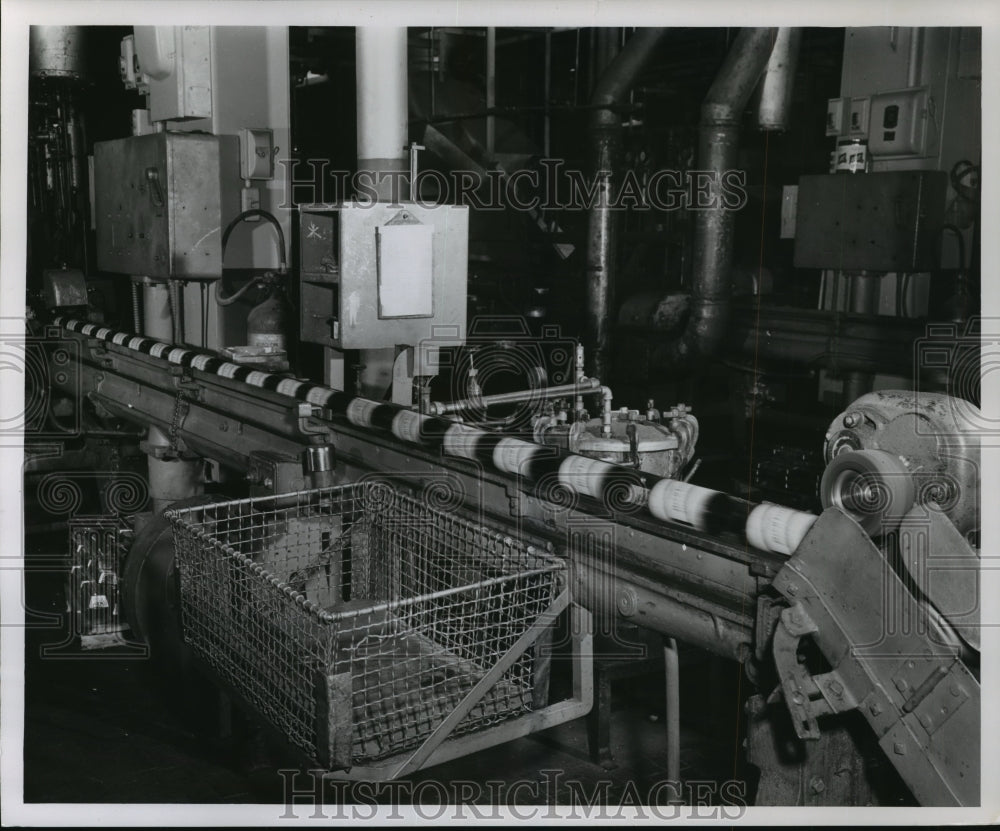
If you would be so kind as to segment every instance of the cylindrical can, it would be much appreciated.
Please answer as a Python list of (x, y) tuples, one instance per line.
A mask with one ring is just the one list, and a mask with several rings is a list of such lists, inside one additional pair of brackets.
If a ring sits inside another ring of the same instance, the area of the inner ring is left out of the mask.
[(852, 139), (842, 139), (838, 141), (834, 172), (839, 173), (863, 173), (868, 171), (868, 155), (867, 140), (854, 138)]

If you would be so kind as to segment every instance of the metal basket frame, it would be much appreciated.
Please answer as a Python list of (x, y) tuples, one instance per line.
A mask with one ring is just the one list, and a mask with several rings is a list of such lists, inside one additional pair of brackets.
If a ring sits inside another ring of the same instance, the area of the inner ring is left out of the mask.
[[(356, 484), (202, 505), (167, 512), (175, 534), (184, 637), (221, 684), (236, 693), (308, 759), (349, 778), (389, 779), (583, 715), (591, 706), (589, 614), (571, 602), (563, 561), (496, 531), (426, 505), (385, 482), (372, 480)], [(555, 619), (570, 607), (573, 658), (573, 699), (548, 705), (546, 643)]]

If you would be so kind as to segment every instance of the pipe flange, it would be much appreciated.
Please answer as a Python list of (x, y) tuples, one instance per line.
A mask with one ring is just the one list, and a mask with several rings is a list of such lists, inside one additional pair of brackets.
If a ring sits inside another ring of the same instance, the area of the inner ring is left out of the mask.
[(870, 537), (874, 537), (894, 530), (915, 502), (915, 486), (911, 475), (899, 457), (880, 450), (843, 451), (832, 459), (824, 472), (820, 487), (823, 508), (838, 507), (858, 522)]
[(635, 591), (629, 587), (620, 588), (617, 594), (616, 604), (619, 612), (623, 617), (631, 617), (635, 615), (638, 609), (638, 598)]

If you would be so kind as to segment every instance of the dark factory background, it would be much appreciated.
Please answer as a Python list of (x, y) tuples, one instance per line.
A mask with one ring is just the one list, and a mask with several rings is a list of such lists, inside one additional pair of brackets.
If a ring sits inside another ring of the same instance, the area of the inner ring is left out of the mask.
[[(955, 395), (954, 366), (978, 362), (978, 339), (960, 339), (980, 311), (978, 30), (921, 30), (917, 77), (889, 78), (916, 47), (904, 40), (888, 49), (868, 29), (798, 29), (786, 116), (778, 130), (760, 127), (753, 95), (740, 110), (734, 161), (745, 200), (721, 238), (732, 258), (717, 285), (704, 283), (698, 207), (632, 205), (616, 210), (609, 242), (595, 265), (595, 208), (563, 203), (528, 209), (469, 207), (466, 272), (464, 305), (465, 344), (443, 346), (441, 367), (425, 385), (423, 409), (478, 389), (483, 396), (523, 390), (526, 365), (557, 385), (575, 380), (557, 369), (583, 343), (587, 374), (614, 389), (615, 419), (652, 425), (696, 415), (697, 449), (652, 472), (746, 500), (821, 514), (830, 423), (867, 392), (900, 388)], [(187, 455), (177, 449), (180, 397), (158, 428), (160, 451), (143, 427), (87, 393), (78, 404), (43, 373), (27, 377), (26, 400), (44, 401), (30, 424), (24, 481), (26, 599), (24, 797), (27, 802), (282, 802), (284, 781), (274, 770), (296, 764), (284, 745), (194, 671), (173, 622), (123, 597), (120, 615), (138, 614), (154, 659), (126, 628), (80, 638), (79, 517), (104, 517), (118, 540), (143, 539), (157, 557), (149, 526), (121, 524), (121, 515), (156, 512), (173, 501), (149, 490), (152, 460), (208, 458), (202, 491), (217, 500), (255, 496), (274, 481), (233, 467), (188, 440)], [(668, 28), (608, 105), (602, 84), (641, 29), (416, 27), (407, 29), (406, 141), (425, 176), (419, 196), (435, 202), (455, 170), (493, 171), (571, 192), (572, 170), (590, 177), (603, 162), (616, 180), (646, 183), (656, 171), (679, 171), (690, 203), (690, 173), (704, 163), (704, 105), (742, 29)], [(123, 49), (133, 27), (73, 27), (33, 44), (29, 117), (27, 283), (29, 337), (42, 340), (58, 314), (117, 332), (138, 332), (161, 284), (107, 266), (94, 194), (102, 144), (153, 133), (143, 93), (160, 78)], [(223, 197), (222, 224), (250, 205), (281, 212), (290, 278), (277, 290), (266, 221), (233, 245), (224, 272), (227, 288), (256, 285), (284, 322), (282, 361), (252, 365), (395, 405), (393, 365), (373, 377), (374, 350), (312, 327), (306, 319), (326, 286), (314, 273), (306, 228), (335, 185), (331, 170), (351, 176), (360, 168), (356, 34), (353, 27), (291, 27), (287, 34), (287, 73), (250, 69), (245, 83), (287, 83), (288, 124), (275, 126), (267, 152), (277, 162), (270, 182), (242, 175)], [(621, 625), (647, 656), (642, 660), (595, 657), (594, 711), (584, 718), (410, 775), (412, 781), (536, 777), (539, 769), (556, 766), (588, 785), (609, 779), (613, 798), (630, 782), (646, 789), (671, 771), (662, 725), (672, 717), (662, 691), (666, 660), (659, 635), (629, 621)], [(680, 633), (680, 776), (687, 781), (746, 781), (745, 802), (757, 798), (759, 758), (747, 761), (749, 672), (737, 660), (690, 645)], [(820, 182), (805, 208), (806, 178), (836, 180), (849, 166), (837, 157), (846, 147), (869, 154), (852, 173), (912, 176), (890, 193), (866, 191), (865, 211), (924, 199), (931, 205), (893, 238), (871, 239), (872, 266), (850, 256), (825, 261), (822, 216), (836, 221), (840, 195)], [(173, 341), (203, 348), (254, 342), (252, 291), (230, 303), (198, 275), (180, 290), (168, 279), (172, 320), (183, 303), (188, 334)], [(923, 150), (878, 152), (831, 114), (864, 99), (866, 120), (881, 106), (908, 107), (914, 89), (939, 98), (937, 136)], [(832, 790), (877, 805), (919, 804), (854, 713), (845, 722), (868, 771), (868, 784)], [(514, 397), (467, 419), (531, 440), (542, 430)], [(931, 323), (959, 335), (950, 370), (915, 358)], [(204, 136), (269, 125), (242, 122), (218, 108), (201, 122), (167, 122)], [(255, 57), (219, 45), (213, 61), (233, 60), (235, 71), (212, 68), (219, 93), (234, 88)], [(705, 296), (726, 322), (686, 351), (668, 351), (703, 322)], [(707, 532), (744, 551), (752, 551), (722, 519)], [(109, 565), (106, 578), (127, 589), (144, 578)], [(978, 373), (965, 373), (960, 395), (978, 406)], [(771, 783), (767, 799), (796, 798), (800, 785)], [(640, 469), (633, 426), (620, 455)], [(282, 200), (274, 181), (292, 169), (291, 199)], [(750, 580), (769, 580), (780, 565), (750, 566)], [(822, 804), (824, 788), (806, 790), (799, 804)], [(610, 289), (595, 289), (595, 270), (605, 269)], [(161, 180), (146, 180), (154, 205)], [(915, 43), (918, 30), (893, 27)], [(571, 683), (556, 667), (553, 685)], [(897, 104), (880, 99), (901, 88)], [(540, 195), (522, 184), (520, 199)]]

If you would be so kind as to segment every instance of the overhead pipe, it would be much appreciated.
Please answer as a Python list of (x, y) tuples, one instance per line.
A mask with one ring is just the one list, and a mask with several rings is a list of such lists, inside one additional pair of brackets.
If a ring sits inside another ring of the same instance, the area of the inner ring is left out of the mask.
[(637, 30), (598, 81), (591, 100), (593, 108), (590, 123), (592, 165), (597, 186), (596, 201), (590, 212), (587, 242), (587, 333), (590, 363), (588, 374), (600, 378), (610, 377), (609, 364), (611, 337), (614, 315), (614, 259), (616, 248), (615, 212), (613, 208), (615, 175), (620, 166), (622, 138), (621, 115), (616, 111), (632, 87), (667, 29), (661, 28), (648, 28)]
[[(356, 28), (357, 151), (359, 175), (369, 180), (377, 202), (397, 203), (414, 197), (416, 185), (410, 178), (410, 162), (406, 148), (408, 136), (408, 36), (406, 27), (365, 27)], [(391, 383), (394, 363), (396, 356), (394, 347), (359, 350), (358, 390), (380, 398)]]
[[(726, 352), (754, 357), (768, 364), (777, 363), (817, 368), (822, 367), (837, 371), (870, 373), (889, 372), (910, 377), (914, 367), (913, 341), (926, 333), (919, 320), (778, 306), (770, 304), (751, 305), (742, 298), (734, 306), (735, 313), (728, 329), (724, 348)], [(643, 320), (638, 323), (620, 324), (620, 331), (626, 334), (638, 350), (669, 337), (675, 317), (657, 317), (658, 310), (648, 304), (635, 307)]]
[[(680, 336), (656, 349), (653, 355), (654, 366), (669, 371), (691, 366), (699, 360), (717, 353), (725, 340), (730, 318), (730, 280), (733, 257), (734, 211), (719, 199), (709, 207), (695, 211), (695, 234), (693, 260), (693, 287), (689, 319), (685, 329)], [(777, 28), (749, 28), (740, 31), (702, 105), (699, 133), (698, 170), (722, 173), (736, 168), (738, 160), (740, 122), (745, 108), (768, 63), (778, 32)]]
[(401, 189), (400, 184), (410, 166), (405, 149), (408, 136), (408, 106), (407, 27), (357, 27), (356, 34), (357, 144), (358, 170), (372, 177), (372, 184), (379, 201), (394, 201), (409, 195), (409, 188)]
[(461, 412), (475, 408), (484, 408), (497, 405), (530, 402), (536, 403), (541, 401), (596, 392), (604, 392), (598, 379), (587, 378), (576, 383), (529, 389), (461, 399), (445, 402), (431, 402), (429, 412), (434, 415), (444, 415)]
[(890, 372), (910, 377), (913, 373), (915, 359), (913, 344), (925, 331), (916, 320), (880, 317), (873, 315), (838, 314), (826, 311), (762, 305), (754, 316), (747, 307), (746, 314), (738, 315), (727, 337), (731, 347), (747, 355), (754, 355), (760, 360), (834, 369), (838, 371), (867, 373)]

